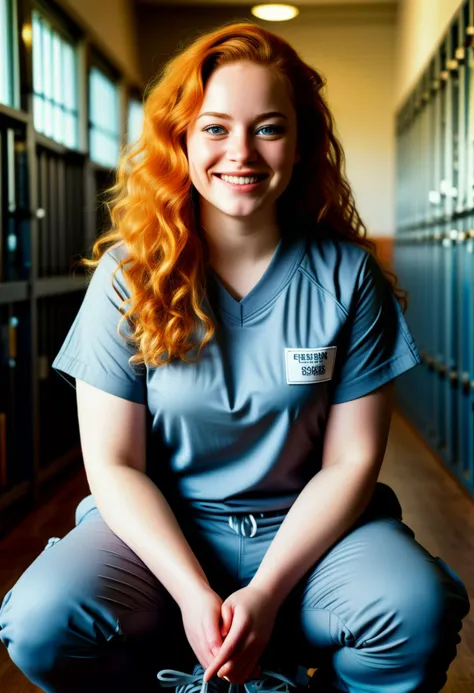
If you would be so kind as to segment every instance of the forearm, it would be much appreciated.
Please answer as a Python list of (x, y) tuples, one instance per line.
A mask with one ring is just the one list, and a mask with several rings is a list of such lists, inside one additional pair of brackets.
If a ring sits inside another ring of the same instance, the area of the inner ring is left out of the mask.
[(149, 477), (136, 469), (121, 464), (102, 468), (92, 477), (88, 475), (89, 484), (98, 508), (109, 528), (136, 553), (168, 591), (181, 608), (186, 600), (198, 595), (201, 590), (210, 587), (205, 574), (187, 541), (170, 506), (162, 493)]
[(352, 525), (366, 508), (371, 497), (376, 483), (373, 471), (356, 465), (352, 468), (342, 464), (326, 467), (315, 475), (302, 491), (289, 511), (267, 551), (251, 583), (255, 587), (274, 594), (276, 602), (281, 603), (301, 578), (319, 559)]

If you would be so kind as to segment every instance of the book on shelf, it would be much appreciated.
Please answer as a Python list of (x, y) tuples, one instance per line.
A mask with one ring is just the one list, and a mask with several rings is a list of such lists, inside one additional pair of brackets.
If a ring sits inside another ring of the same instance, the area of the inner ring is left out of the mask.
[(7, 476), (7, 455), (6, 426), (6, 412), (0, 412), (0, 489), (6, 487), (8, 479)]
[(19, 138), (14, 128), (0, 128), (0, 282), (16, 280), (28, 279), (31, 265), (30, 246), (29, 178), (27, 149), (26, 142)]

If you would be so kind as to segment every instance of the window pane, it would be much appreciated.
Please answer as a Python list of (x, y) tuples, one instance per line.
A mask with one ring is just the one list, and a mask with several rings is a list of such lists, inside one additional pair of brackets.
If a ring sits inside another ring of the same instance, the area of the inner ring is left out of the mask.
[(44, 100), (35, 94), (33, 98), (34, 108), (34, 120), (36, 131), (44, 133)]
[(119, 94), (117, 86), (104, 74), (98, 68), (92, 67), (90, 73), (89, 87), (90, 103), (90, 144), (91, 158), (97, 163), (112, 168), (116, 166), (120, 148), (120, 127)]
[(142, 103), (136, 100), (130, 100), (129, 104), (128, 123), (128, 129), (127, 138), (129, 143), (134, 142), (140, 138), (143, 125), (143, 107)]
[(11, 106), (15, 106), (13, 75), (13, 31), (12, 4), (12, 0), (0, 0), (0, 102)]
[(42, 41), (41, 45), (43, 61), (44, 96), (45, 100), (45, 115), (44, 134), (51, 136), (53, 132), (52, 113), (52, 73), (51, 46), (51, 32), (48, 26), (43, 24), (42, 31)]
[(64, 69), (63, 72), (63, 81), (62, 88), (64, 96), (64, 102), (65, 108), (73, 111), (77, 109), (77, 82), (75, 64), (75, 55), (73, 49), (66, 43), (62, 43), (62, 60)]
[(43, 81), (43, 74), (41, 66), (41, 51), (40, 51), (42, 27), (39, 21), (36, 21), (36, 17), (33, 17), (33, 41), (32, 45), (33, 65), (33, 83), (34, 91), (39, 94), (43, 92), (44, 88)]
[(63, 92), (62, 77), (61, 44), (57, 35), (53, 35), (52, 49), (53, 65), (53, 89), (54, 111), (54, 116), (53, 120), (54, 124), (54, 132), (56, 137), (62, 141), (64, 141), (64, 131), (63, 112), (60, 105)]
[(34, 123), (36, 130), (71, 148), (78, 148), (78, 122), (77, 67), (76, 52), (74, 46), (66, 40), (36, 9), (33, 13), (33, 78), (34, 100)]

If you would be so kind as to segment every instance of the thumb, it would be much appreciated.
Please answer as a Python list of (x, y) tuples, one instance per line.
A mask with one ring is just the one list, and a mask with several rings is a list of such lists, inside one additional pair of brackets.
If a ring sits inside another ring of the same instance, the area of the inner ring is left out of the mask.
[(226, 637), (231, 627), (232, 621), (232, 615), (233, 617), (232, 609), (229, 603), (225, 602), (222, 604), (221, 611), (222, 620), (221, 633), (223, 638)]

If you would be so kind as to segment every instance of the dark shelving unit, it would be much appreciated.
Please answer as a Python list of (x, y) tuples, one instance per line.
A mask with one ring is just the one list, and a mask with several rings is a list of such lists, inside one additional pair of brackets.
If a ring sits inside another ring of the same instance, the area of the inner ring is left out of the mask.
[[(130, 84), (109, 59), (102, 55), (85, 28), (81, 27), (53, 2), (25, 0), (14, 0), (17, 20), (14, 30), (17, 51), (16, 72), (19, 109), (0, 104), (0, 537), (46, 497), (48, 486), (81, 462), (75, 391), (50, 367), (82, 303), (87, 283), (85, 272), (73, 264), (82, 256), (90, 257), (93, 242), (109, 224), (102, 201), (104, 190), (113, 183), (115, 171), (91, 161), (88, 143), (88, 98), (86, 85), (90, 66), (100, 60), (117, 79), (120, 89), (135, 97), (139, 90), (137, 84)], [(37, 131), (34, 124), (34, 106), (32, 50), (23, 30), (31, 26), (34, 9), (46, 13), (48, 20), (76, 42), (79, 104), (78, 147), (72, 149)]]

